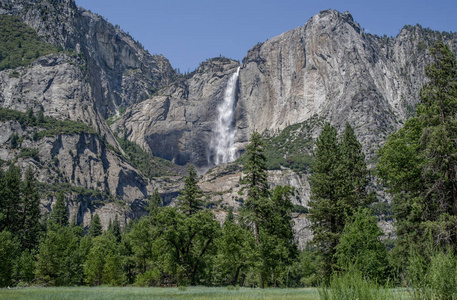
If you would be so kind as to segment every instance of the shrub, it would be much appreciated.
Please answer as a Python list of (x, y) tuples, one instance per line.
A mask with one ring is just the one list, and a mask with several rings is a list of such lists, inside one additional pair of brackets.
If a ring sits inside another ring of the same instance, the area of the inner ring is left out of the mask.
[(329, 285), (319, 288), (320, 299), (327, 300), (356, 299), (372, 300), (395, 299), (392, 291), (388, 287), (384, 287), (374, 281), (365, 278), (362, 273), (355, 269), (353, 269), (343, 274), (335, 274), (331, 277)]

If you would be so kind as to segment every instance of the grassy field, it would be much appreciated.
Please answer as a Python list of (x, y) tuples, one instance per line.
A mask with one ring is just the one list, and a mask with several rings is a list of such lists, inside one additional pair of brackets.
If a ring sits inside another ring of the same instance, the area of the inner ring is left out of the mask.
[(10, 289), (0, 289), (0, 299), (85, 299), (104, 299), (108, 300), (115, 299), (221, 299), (297, 299), (312, 300), (319, 299), (318, 290), (313, 288), (299, 289), (257, 289), (243, 288), (230, 290), (225, 287), (210, 288), (208, 287), (189, 287), (184, 290), (180, 290), (177, 288), (150, 288), (128, 287), (76, 287), (46, 288), (28, 287), (30, 288)]

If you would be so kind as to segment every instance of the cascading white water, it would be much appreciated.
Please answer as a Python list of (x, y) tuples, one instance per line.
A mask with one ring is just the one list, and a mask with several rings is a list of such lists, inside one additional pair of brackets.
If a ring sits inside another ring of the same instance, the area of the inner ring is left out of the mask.
[(236, 129), (234, 125), (235, 115), (236, 92), (238, 79), (240, 68), (238, 67), (237, 71), (231, 75), (227, 83), (226, 89), (224, 94), (224, 98), (217, 108), (218, 113), (218, 117), (215, 129), (214, 129), (211, 143), (212, 153), (213, 154), (212, 163), (216, 165), (233, 161), (236, 159), (235, 137)]

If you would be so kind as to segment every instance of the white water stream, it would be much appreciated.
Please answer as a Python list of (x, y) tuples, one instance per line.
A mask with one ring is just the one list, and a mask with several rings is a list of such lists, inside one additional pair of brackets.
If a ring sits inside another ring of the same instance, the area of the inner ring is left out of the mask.
[(234, 161), (236, 158), (235, 138), (236, 128), (234, 123), (235, 117), (237, 84), (240, 68), (238, 68), (236, 72), (231, 75), (227, 83), (226, 89), (224, 94), (224, 98), (217, 108), (218, 113), (218, 117), (211, 142), (211, 147), (213, 156), (212, 159), (214, 164), (217, 165)]

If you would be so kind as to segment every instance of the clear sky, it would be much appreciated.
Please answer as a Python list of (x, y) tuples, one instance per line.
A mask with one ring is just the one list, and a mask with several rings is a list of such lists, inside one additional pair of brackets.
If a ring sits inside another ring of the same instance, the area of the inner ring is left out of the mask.
[(204, 60), (221, 55), (241, 61), (249, 49), (259, 42), (263, 42), (286, 31), (304, 25), (309, 18), (323, 10), (331, 8), (342, 12), (349, 11), (355, 19), (365, 31), (379, 35), (396, 36), (404, 25), (417, 24), (439, 31), (457, 31), (457, 0), (286, 0), (233, 0), (229, 1), (211, 0), (75, 0), (78, 5), (101, 15), (113, 24), (118, 24), (124, 31), (128, 32), (152, 54), (162, 54), (169, 59), (174, 68), (179, 68), (181, 72), (192, 71)]

